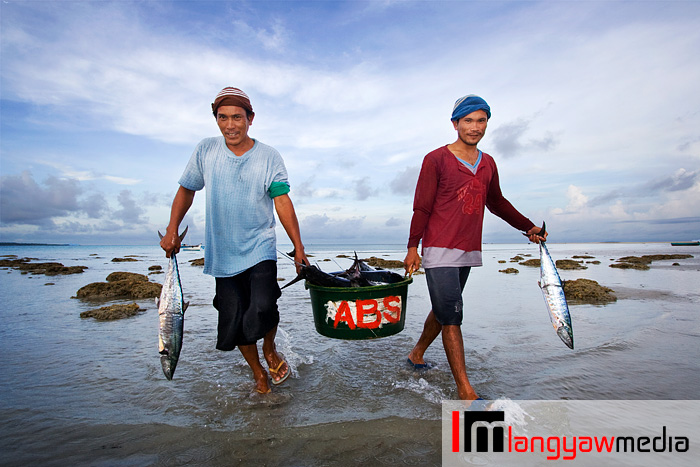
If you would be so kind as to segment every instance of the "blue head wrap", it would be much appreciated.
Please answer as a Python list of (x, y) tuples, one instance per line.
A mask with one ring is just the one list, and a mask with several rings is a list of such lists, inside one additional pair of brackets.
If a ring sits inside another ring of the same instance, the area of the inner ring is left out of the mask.
[(478, 96), (474, 95), (467, 95), (457, 100), (454, 106), (451, 121), (459, 120), (459, 119), (477, 110), (482, 110), (486, 112), (488, 120), (491, 116), (490, 108), (485, 100)]

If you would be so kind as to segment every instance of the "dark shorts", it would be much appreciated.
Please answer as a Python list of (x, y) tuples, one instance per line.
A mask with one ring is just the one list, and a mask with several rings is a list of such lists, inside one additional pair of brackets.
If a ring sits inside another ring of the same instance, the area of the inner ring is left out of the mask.
[(471, 267), (439, 267), (425, 269), (426, 276), (433, 312), (438, 322), (442, 325), (461, 325), (463, 317), (463, 304), (462, 293), (468, 278)]
[(232, 351), (237, 346), (254, 344), (279, 323), (279, 314), (277, 306), (277, 300), (281, 294), (277, 279), (277, 266), (275, 261), (267, 260), (259, 263), (236, 276), (223, 278), (216, 278), (216, 293), (213, 303), (219, 314), (218, 321), (217, 350)]

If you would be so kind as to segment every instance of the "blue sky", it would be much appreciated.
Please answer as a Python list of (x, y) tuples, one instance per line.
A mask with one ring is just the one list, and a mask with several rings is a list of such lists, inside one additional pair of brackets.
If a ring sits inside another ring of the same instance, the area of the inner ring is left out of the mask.
[[(427, 2), (403, 1), (73, 2), (1, 2), (0, 119), (0, 241), (95, 244), (157, 244), (156, 230), (165, 228), (179, 177), (198, 140), (219, 134), (209, 107), (218, 90), (229, 85), (246, 90), (257, 114), (250, 135), (278, 149), (285, 159), (305, 243), (404, 243), (407, 238), (415, 183), (424, 154), (457, 138), (449, 119), (454, 100), (472, 92), (488, 100), (493, 115), (480, 148), (497, 159), (504, 195), (536, 224), (546, 219), (553, 242), (662, 241), (700, 239), (700, 1)], [(484, 242), (519, 242), (525, 239), (500, 219), (486, 213)], [(186, 219), (192, 243), (204, 240), (204, 194), (199, 193)], [(280, 243), (287, 240), (279, 227)]]

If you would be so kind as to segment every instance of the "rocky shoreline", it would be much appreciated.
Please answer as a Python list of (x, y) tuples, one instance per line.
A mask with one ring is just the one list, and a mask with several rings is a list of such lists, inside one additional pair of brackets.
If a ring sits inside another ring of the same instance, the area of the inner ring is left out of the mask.
[(610, 265), (609, 267), (625, 269), (633, 269), (646, 270), (650, 269), (650, 264), (655, 261), (689, 259), (694, 257), (688, 254), (658, 254), (656, 255), (644, 255), (639, 257), (635, 256), (628, 256), (617, 259), (615, 263)]
[[(73, 298), (88, 301), (138, 300), (159, 297), (163, 285), (149, 280), (148, 276), (142, 274), (116, 271), (108, 275), (104, 282), (95, 282), (81, 287)], [(588, 304), (603, 305), (617, 301), (618, 297), (614, 290), (591, 279), (580, 278), (575, 280), (562, 280), (565, 294), (571, 305)], [(57, 262), (43, 262), (37, 258), (24, 257), (20, 258), (15, 255), (0, 256), (0, 268), (16, 270), (23, 274), (52, 276), (84, 273), (88, 266), (67, 266)], [(664, 265), (660, 267), (692, 267), (676, 262), (693, 258), (691, 254), (654, 254), (638, 256), (626, 256), (611, 260), (609, 267), (622, 269), (649, 270), (653, 262), (676, 261), (670, 265)], [(143, 311), (135, 302), (128, 304), (115, 304), (82, 312), (80, 317), (107, 320), (125, 318)], [(602, 264), (595, 257), (587, 254), (582, 254), (554, 261), (558, 270), (586, 270), (591, 265)], [(362, 260), (373, 267), (388, 269), (403, 269), (403, 261), (385, 259), (374, 256)], [(539, 268), (540, 259), (530, 258), (531, 254), (519, 254), (507, 260), (498, 260), (498, 264), (515, 263), (521, 266)], [(114, 263), (140, 261), (134, 255), (115, 259), (110, 260)], [(148, 275), (163, 274), (162, 266), (148, 266)], [(513, 266), (498, 271), (505, 274), (518, 274), (519, 270)], [(191, 266), (203, 266), (204, 258), (189, 260)], [(633, 298), (629, 289), (620, 293), (620, 298), (625, 299)], [(346, 258), (350, 256), (337, 255)]]
[(18, 270), (23, 274), (41, 274), (49, 276), (74, 274), (83, 273), (87, 266), (65, 266), (61, 263), (55, 262), (31, 262), (37, 260), (37, 258), (19, 258), (14, 255), (6, 255), (0, 261), (0, 268), (10, 268)]
[(588, 279), (578, 279), (571, 281), (562, 281), (562, 286), (568, 303), (572, 305), (581, 304), (587, 304), (602, 305), (617, 301), (617, 297), (612, 289), (601, 285), (596, 281)]
[[(159, 297), (162, 289), (162, 284), (150, 282), (147, 276), (138, 273), (122, 272), (113, 272), (106, 277), (106, 282), (95, 282), (81, 287), (73, 298), (88, 300), (101, 300), (144, 299)], [(136, 302), (129, 304), (115, 304), (85, 311), (80, 313), (80, 318), (94, 318), (98, 320), (112, 320), (121, 319), (133, 316), (145, 310), (141, 309)]]
[[(604, 286), (593, 280), (580, 278), (572, 281), (562, 280), (562, 285), (567, 300), (571, 305), (584, 304), (604, 305), (618, 300), (613, 289)], [(690, 259), (694, 256), (689, 254), (658, 254), (654, 255), (632, 256), (621, 257), (608, 267), (626, 269), (649, 270), (653, 261), (662, 261)], [(589, 255), (575, 255), (570, 259), (561, 259), (554, 261), (558, 270), (584, 270), (589, 268), (586, 264), (599, 265), (600, 261)], [(540, 260), (534, 258), (525, 260), (524, 257), (529, 255), (516, 255), (509, 260), (527, 267), (540, 268)], [(498, 271), (507, 274), (518, 274), (520, 270), (510, 267)], [(507, 260), (499, 260), (498, 263), (504, 264)], [(673, 263), (673, 266), (680, 266), (680, 263)]]
[(162, 285), (154, 282), (150, 282), (147, 276), (138, 273), (120, 272), (113, 272), (107, 276), (106, 282), (95, 282), (87, 285), (79, 289), (74, 298), (93, 300), (116, 299), (141, 299), (154, 298), (160, 296)]
[(126, 318), (129, 317), (134, 316), (146, 310), (140, 308), (136, 302), (129, 304), (116, 304), (85, 311), (80, 313), (80, 318), (93, 318), (102, 321), (108, 321)]
[[(117, 271), (111, 273), (106, 277), (105, 282), (94, 282), (81, 287), (72, 298), (87, 301), (97, 301), (101, 302), (119, 300), (136, 300), (151, 299), (159, 297), (162, 289), (162, 284), (150, 281), (145, 274)], [(26, 257), (20, 258), (15, 255), (0, 256), (0, 269), (10, 269), (19, 271), (24, 274), (53, 276), (83, 273), (89, 267), (85, 266), (67, 266), (57, 262), (42, 262), (37, 258)], [(80, 313), (80, 318), (93, 318), (99, 320), (114, 320), (130, 317), (144, 311), (136, 302), (128, 304), (121, 303), (103, 306), (99, 308), (87, 310)], [(116, 263), (141, 261), (135, 255), (122, 258), (113, 258), (111, 262)], [(147, 268), (149, 275), (163, 273), (162, 266), (154, 265)], [(192, 266), (202, 266), (204, 258), (190, 261)], [(50, 282), (44, 285), (55, 285)]]

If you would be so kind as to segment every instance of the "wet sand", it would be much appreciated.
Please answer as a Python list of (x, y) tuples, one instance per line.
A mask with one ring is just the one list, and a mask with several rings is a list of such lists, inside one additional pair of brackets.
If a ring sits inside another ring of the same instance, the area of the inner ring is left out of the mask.
[[(164, 424), (131, 425), (119, 424), (76, 424), (49, 420), (35, 421), (30, 418), (20, 422), (7, 422), (12, 417), (4, 416), (0, 428), (4, 434), (13, 433), (2, 438), (3, 465), (21, 465), (36, 464), (48, 466), (83, 465), (196, 465), (219, 466), (242, 465), (302, 465), (307, 466), (394, 465), (441, 466), (441, 428), (439, 420), (417, 420), (395, 417), (373, 420), (331, 423), (315, 425), (278, 428), (273, 417), (267, 417), (268, 426), (262, 425), (255, 432), (223, 431), (198, 426), (181, 427)], [(62, 444), (56, 445), (54, 439), (62, 438)]]

